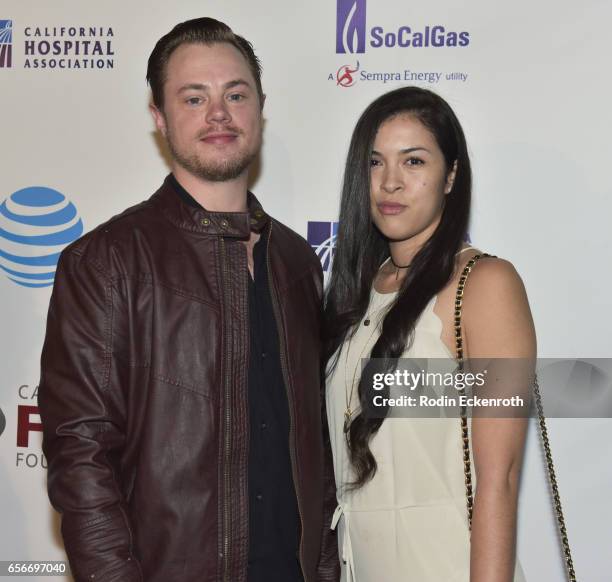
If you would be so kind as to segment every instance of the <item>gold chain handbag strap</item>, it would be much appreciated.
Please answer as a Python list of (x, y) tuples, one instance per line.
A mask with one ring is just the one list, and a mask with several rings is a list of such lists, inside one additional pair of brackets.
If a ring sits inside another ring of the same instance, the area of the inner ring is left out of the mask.
[[(461, 274), (458, 284), (455, 297), (454, 324), (456, 348), (456, 359), (459, 369), (463, 369), (463, 342), (461, 321), (464, 290), (467, 279), (473, 267), (481, 258), (491, 256), (491, 255), (485, 253), (476, 255), (468, 261)], [(467, 417), (467, 408), (463, 405), (460, 410), (461, 431), (461, 435), (463, 447), (463, 456), (466, 497), (468, 520), (468, 524), (470, 531), (472, 524), (473, 502), (473, 488), (472, 483), (469, 438), (469, 431)], [(465, 395), (465, 388), (458, 391), (461, 396)]]
[(568, 578), (569, 582), (576, 582), (576, 575), (574, 569), (561, 502), (552, 456), (539, 388), (538, 382), (536, 377), (534, 383), (534, 391), (536, 406), (538, 414), (541, 439), (544, 447), (547, 465), (549, 482), (552, 489), (553, 497), (558, 529), (563, 547), (564, 556)]
[[(537, 378), (534, 381), (534, 392), (539, 421), (540, 433), (546, 457), (548, 477), (552, 490), (558, 528), (562, 542), (567, 575), (569, 582), (576, 582), (576, 578), (567, 533), (550, 445)], [(461, 322), (464, 290), (467, 279), (475, 264), (484, 257), (493, 257), (489, 254), (484, 253), (476, 255), (468, 261), (461, 274), (457, 288), (455, 299), (454, 324), (456, 347), (456, 358), (459, 369), (463, 369), (463, 342)], [(460, 410), (460, 419), (461, 435), (463, 446), (463, 456), (467, 511), (469, 530), (472, 526), (473, 498), (469, 437), (469, 432), (466, 407), (462, 406)], [(465, 389), (457, 390), (461, 395), (465, 395)]]

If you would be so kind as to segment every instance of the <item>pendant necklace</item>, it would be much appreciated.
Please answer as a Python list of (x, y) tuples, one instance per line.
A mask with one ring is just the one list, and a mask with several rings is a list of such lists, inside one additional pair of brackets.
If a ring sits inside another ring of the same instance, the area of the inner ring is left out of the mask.
[[(378, 326), (373, 326), (372, 332), (365, 343), (363, 348), (357, 359), (357, 363), (354, 369), (349, 393), (348, 383), (346, 381), (348, 377), (348, 358), (353, 337), (349, 339), (345, 361), (345, 396), (346, 407), (344, 415), (344, 419), (343, 432), (348, 436), (353, 413), (351, 406), (354, 391), (357, 372), (360, 362), (369, 343), (377, 330)], [(366, 327), (370, 326), (373, 316), (389, 306), (387, 303), (381, 307), (366, 315), (363, 324)], [(396, 280), (398, 279), (400, 269), (406, 269), (410, 267), (410, 264), (405, 266), (397, 265), (393, 260), (391, 254), (388, 259), (381, 265), (381, 269), (386, 262), (390, 260), (396, 270)]]
[[(366, 341), (357, 359), (354, 369), (350, 386), (350, 394), (348, 383), (348, 360), (353, 337), (350, 338), (347, 348), (345, 360), (345, 400), (346, 406), (344, 414), (343, 432), (347, 436), (349, 431), (353, 413), (351, 407), (356, 380), (357, 373), (363, 356), (372, 338), (377, 330), (378, 326), (373, 326), (372, 331)], [(371, 322), (371, 317), (389, 306), (384, 305), (366, 315), (366, 317), (363, 322), (363, 326), (369, 326)]]
[[(374, 326), (372, 332), (365, 343), (358, 358), (353, 374), (349, 395), (348, 383), (346, 383), (346, 379), (348, 375), (348, 358), (352, 341), (352, 336), (349, 340), (345, 361), (345, 395), (346, 408), (344, 414), (343, 432), (347, 435), (347, 440), (353, 413), (351, 406), (355, 385), (357, 370), (363, 355), (378, 326)], [(382, 268), (387, 261), (391, 261), (395, 269), (395, 279), (399, 279), (399, 273), (401, 269), (407, 269), (412, 265), (398, 265), (393, 259), (392, 255), (379, 267)], [(363, 325), (367, 327), (371, 324), (371, 317), (389, 305), (385, 305), (366, 315), (363, 321)], [(472, 248), (471, 245), (460, 250), (457, 255), (467, 250)]]
[(396, 274), (395, 279), (398, 280), (399, 276), (400, 269), (408, 269), (410, 266), (410, 262), (408, 265), (402, 266), (397, 264), (393, 259), (392, 255), (390, 255), (389, 259), (395, 268), (396, 270)]

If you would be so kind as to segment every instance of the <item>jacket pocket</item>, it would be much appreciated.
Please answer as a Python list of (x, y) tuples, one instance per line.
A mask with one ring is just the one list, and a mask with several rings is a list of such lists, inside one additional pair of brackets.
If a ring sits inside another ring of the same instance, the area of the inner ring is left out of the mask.
[(217, 306), (183, 295), (168, 287), (141, 282), (130, 290), (130, 295), (125, 301), (118, 301), (113, 323), (113, 354), (131, 369), (148, 369), (149, 378), (167, 385), (208, 397), (214, 392), (219, 382), (221, 331), (221, 320)]

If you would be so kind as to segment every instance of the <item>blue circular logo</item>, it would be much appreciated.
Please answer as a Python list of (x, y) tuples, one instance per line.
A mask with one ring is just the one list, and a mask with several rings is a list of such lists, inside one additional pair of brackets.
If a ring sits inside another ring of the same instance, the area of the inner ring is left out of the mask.
[(8, 197), (0, 206), (0, 267), (7, 275), (10, 280), (24, 287), (44, 287), (52, 285), (60, 253), (66, 246), (80, 237), (83, 232), (83, 224), (74, 205), (61, 193), (48, 187), (29, 187), (17, 191)]

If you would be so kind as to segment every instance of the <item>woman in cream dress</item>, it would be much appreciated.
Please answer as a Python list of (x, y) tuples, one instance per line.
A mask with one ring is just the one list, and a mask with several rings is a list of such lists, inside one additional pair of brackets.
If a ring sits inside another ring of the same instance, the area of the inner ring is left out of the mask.
[[(332, 526), (337, 529), (343, 582), (525, 582), (515, 554), (518, 487), (527, 420), (520, 418), (476, 418), (469, 421), (474, 500), (471, 527), (468, 518), (460, 421), (456, 418), (398, 418), (393, 412), (380, 419), (361, 413), (370, 392), (361, 377), (361, 358), (436, 358), (451, 371), (455, 366), (454, 301), (459, 277), (466, 263), (480, 252), (465, 244), (470, 205), (471, 175), (467, 149), (461, 126), (447, 103), (435, 94), (412, 86), (387, 93), (372, 103), (360, 117), (352, 137), (345, 172), (336, 255), (326, 301), (327, 365), (326, 404), (337, 489), (338, 504)], [(465, 287), (462, 314), (463, 353), (466, 358), (534, 358), (535, 336), (527, 299), (521, 280), (510, 263), (491, 257), (477, 261)]]

